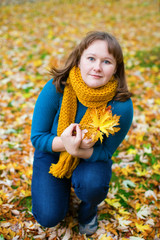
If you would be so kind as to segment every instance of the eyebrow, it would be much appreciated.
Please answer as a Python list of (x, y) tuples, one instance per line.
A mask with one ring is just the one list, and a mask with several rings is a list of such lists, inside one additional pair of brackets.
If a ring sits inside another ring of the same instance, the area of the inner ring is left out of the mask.
[[(87, 53), (86, 56), (90, 56), (91, 55), (96, 57), (97, 55), (93, 53)], [(116, 59), (108, 57), (105, 57), (101, 59), (108, 59), (114, 61)]]

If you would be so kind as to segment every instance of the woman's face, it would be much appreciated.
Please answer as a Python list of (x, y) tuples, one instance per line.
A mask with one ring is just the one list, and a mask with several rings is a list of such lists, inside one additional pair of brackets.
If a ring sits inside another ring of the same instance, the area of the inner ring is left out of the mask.
[(112, 54), (111, 55), (108, 51), (108, 45), (106, 41), (100, 40), (95, 40), (88, 48), (84, 50), (82, 54), (80, 59), (79, 66), (82, 78), (85, 83), (91, 88), (98, 88), (104, 86), (111, 78), (116, 71), (116, 61)]

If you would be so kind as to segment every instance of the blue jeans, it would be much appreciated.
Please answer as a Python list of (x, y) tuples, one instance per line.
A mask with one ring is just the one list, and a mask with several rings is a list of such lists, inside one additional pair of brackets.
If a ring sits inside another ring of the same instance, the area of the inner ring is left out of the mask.
[(112, 160), (108, 160), (107, 162), (97, 161), (99, 162), (88, 162), (81, 160), (79, 164), (73, 173), (71, 179), (67, 179), (65, 178), (61, 179), (53, 177), (49, 172), (48, 174), (51, 163), (58, 163), (58, 155), (54, 154), (47, 153), (36, 150), (34, 156), (33, 170), (32, 183), (32, 211), (35, 218), (42, 226), (47, 227), (51, 227), (55, 226), (64, 219), (67, 213), (69, 208), (70, 194), (71, 186), (73, 187), (75, 192), (77, 196), (81, 201), (78, 214), (80, 223), (83, 224), (89, 223), (97, 213), (97, 205), (106, 198), (108, 192), (111, 173)]

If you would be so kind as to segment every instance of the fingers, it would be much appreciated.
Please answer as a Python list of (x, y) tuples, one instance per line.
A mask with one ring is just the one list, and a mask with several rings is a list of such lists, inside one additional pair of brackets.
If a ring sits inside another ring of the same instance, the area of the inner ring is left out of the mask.
[(89, 143), (93, 140), (91, 138), (87, 139), (88, 138), (85, 138), (85, 142), (88, 143)]
[(63, 135), (68, 136), (75, 136), (76, 134), (76, 128), (77, 124), (75, 123), (73, 123), (69, 125), (63, 132), (61, 136), (65, 136)]
[(77, 123), (76, 130), (76, 135), (77, 141), (80, 140), (81, 142), (82, 138), (82, 132), (78, 124)]
[(66, 151), (70, 154), (74, 156), (78, 156), (76, 155), (78, 154), (80, 150), (80, 146), (82, 138), (82, 135), (81, 130), (78, 124), (72, 123), (74, 124), (69, 125), (64, 131), (61, 135), (61, 138)]
[(85, 135), (88, 131), (89, 130), (85, 129), (83, 130), (82, 131), (82, 139), (83, 139)]
[(69, 138), (71, 142), (71, 139), (74, 141), (75, 145), (80, 145), (80, 143), (82, 140), (82, 132), (79, 126), (79, 124), (73, 123), (69, 125), (64, 131), (61, 135), (61, 138), (63, 142), (69, 141)]

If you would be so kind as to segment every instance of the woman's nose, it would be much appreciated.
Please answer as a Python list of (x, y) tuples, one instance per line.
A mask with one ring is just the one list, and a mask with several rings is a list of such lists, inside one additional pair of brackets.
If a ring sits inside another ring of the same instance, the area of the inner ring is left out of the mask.
[(101, 71), (101, 62), (100, 61), (96, 61), (94, 64), (94, 71), (99, 71), (97, 72)]

